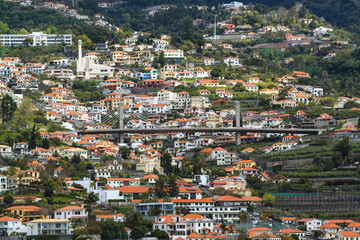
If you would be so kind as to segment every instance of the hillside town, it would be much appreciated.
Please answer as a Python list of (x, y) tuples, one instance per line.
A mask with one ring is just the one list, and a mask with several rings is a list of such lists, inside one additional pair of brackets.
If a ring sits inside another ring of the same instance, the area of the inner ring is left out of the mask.
[[(95, 16), (66, 1), (4, 1), (21, 7), (52, 11), (61, 16), (115, 32), (120, 36), (119, 41), (93, 42), (84, 34), (76, 36), (68, 32), (58, 32), (55, 27), (3, 31), (0, 20), (0, 172), (0, 235), (17, 239), (44, 239), (41, 235), (52, 235), (50, 239), (73, 239), (216, 240), (220, 239), (285, 240), (325, 239), (360, 240), (359, 198), (359, 131), (360, 95), (356, 94), (356, 86), (345, 86), (338, 79), (335, 86), (331, 84), (330, 75), (338, 57), (359, 48), (344, 30), (311, 13), (299, 3), (289, 10), (280, 8), (277, 12), (260, 13), (259, 6), (235, 1), (217, 6), (183, 5), (182, 10), (216, 13), (214, 21), (205, 18), (191, 19), (181, 32), (200, 36), (201, 41), (186, 39), (179, 43), (179, 34), (153, 33), (142, 31), (124, 31), (105, 13), (125, 4), (121, 2), (97, 2)], [(176, 6), (165, 4), (143, 9), (148, 19), (170, 12)], [(206, 28), (212, 33), (196, 33), (195, 27)], [(286, 21), (275, 20), (281, 16), (294, 19)], [(26, 48), (34, 52), (27, 55)], [(325, 66), (318, 72), (320, 63)]]

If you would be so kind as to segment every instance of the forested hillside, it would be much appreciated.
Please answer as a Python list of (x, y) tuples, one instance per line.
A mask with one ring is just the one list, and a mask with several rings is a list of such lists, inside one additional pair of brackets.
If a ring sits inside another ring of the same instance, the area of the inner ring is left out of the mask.
[(36, 9), (32, 7), (22, 7), (15, 3), (0, 1), (0, 21), (1, 21), (7, 24), (9, 29), (17, 31), (21, 29), (24, 29), (28, 31), (46, 31), (50, 26), (54, 26), (58, 33), (70, 33), (76, 35), (86, 34), (93, 42), (103, 42), (112, 38), (112, 33), (104, 27), (89, 25), (84, 22), (72, 17), (68, 17), (58, 14), (55, 10), (40, 8), (42, 9)]
[(319, 16), (321, 16), (334, 25), (356, 33), (360, 35), (360, 17), (359, 13), (360, 9), (359, 5), (356, 1), (348, 0), (284, 0), (244, 0), (245, 3), (254, 3), (252, 4), (261, 3), (270, 6), (283, 6), (289, 8), (293, 6), (298, 2), (302, 2), (306, 8), (310, 9), (311, 12)]
[[(260, 3), (272, 7), (285, 6), (283, 7), (289, 8), (293, 7), (297, 2), (301, 2), (313, 13), (319, 16), (323, 16), (329, 22), (336, 26), (344, 28), (347, 30), (360, 34), (360, 15), (359, 13), (360, 9), (360, 5), (357, 1), (349, 0), (244, 0), (243, 2), (247, 4), (253, 4)], [(177, 5), (188, 4), (201, 5), (216, 6), (220, 4), (233, 1), (231, 0), (198, 0), (194, 1), (184, 0), (179, 1), (173, 0), (130, 0), (132, 1), (127, 1), (125, 5), (130, 6), (134, 6), (143, 8), (152, 6), (156, 5), (167, 4), (173, 4)]]

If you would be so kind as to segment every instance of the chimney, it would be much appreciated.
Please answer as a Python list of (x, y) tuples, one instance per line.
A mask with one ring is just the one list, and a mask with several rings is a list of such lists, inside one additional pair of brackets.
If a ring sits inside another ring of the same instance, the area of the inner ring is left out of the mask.
[(80, 68), (82, 65), (82, 40), (78, 40), (78, 64)]

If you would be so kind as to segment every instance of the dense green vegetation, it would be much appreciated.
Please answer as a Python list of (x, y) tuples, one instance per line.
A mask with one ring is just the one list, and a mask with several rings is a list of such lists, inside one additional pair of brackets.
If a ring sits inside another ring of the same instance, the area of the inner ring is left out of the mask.
[(359, 34), (360, 32), (360, 27), (359, 23), (360, 21), (360, 17), (358, 13), (360, 9), (359, 8), (359, 1), (343, 0), (300, 0), (302, 1), (293, 0), (245, 0), (244, 3), (259, 3), (264, 4), (271, 7), (275, 7), (281, 6), (289, 8), (295, 5), (295, 3), (299, 2), (303, 3), (306, 8), (310, 9), (310, 11), (319, 16), (321, 16), (334, 25)]
[[(6, 2), (0, 0), (0, 21), (6, 23), (11, 30), (19, 31), (23, 29), (29, 32), (34, 31), (46, 31), (50, 33), (62, 33), (60, 34), (68, 33), (76, 36), (79, 35), (84, 34), (90, 38), (94, 42), (104, 42), (112, 39), (113, 33), (109, 30), (103, 27), (88, 24), (82, 21), (72, 17), (66, 17), (55, 12), (57, 11), (42, 8), (38, 9), (31, 7), (21, 7), (18, 3)], [(1, 25), (0, 30), (1, 32)]]

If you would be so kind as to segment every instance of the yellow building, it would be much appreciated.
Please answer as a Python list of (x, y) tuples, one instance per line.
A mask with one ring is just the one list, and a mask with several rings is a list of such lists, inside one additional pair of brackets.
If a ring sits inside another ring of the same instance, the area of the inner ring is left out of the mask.
[(85, 158), (85, 160), (88, 156), (88, 151), (84, 149), (80, 148), (68, 147), (63, 147), (65, 148), (61, 148), (59, 154), (61, 155), (59, 156), (71, 158), (76, 155), (78, 155), (82, 158)]
[(163, 142), (152, 142), (154, 143), (150, 143), (151, 148), (159, 149), (163, 148)]
[(23, 205), (21, 206), (15, 206), (7, 208), (6, 211), (14, 216), (18, 216), (18, 217), (22, 218), (23, 221), (30, 221), (36, 219), (44, 219), (46, 218), (41, 208), (31, 205)]
[(240, 160), (239, 162), (238, 160), (236, 167), (237, 165), (237, 169), (246, 168), (256, 168), (256, 162), (252, 160)]
[(210, 121), (218, 122), (219, 123), (223, 123), (223, 118), (219, 115), (215, 114), (211, 114), (213, 115), (208, 116), (207, 120)]
[(140, 158), (140, 162), (137, 164), (136, 165), (136, 170), (139, 171), (143, 171), (146, 173), (152, 173), (155, 168), (160, 174), (163, 174), (163, 169), (160, 164), (160, 160), (158, 157), (154, 157), (146, 156), (142, 155)]
[(123, 105), (128, 105), (133, 103), (133, 99), (131, 98), (106, 98), (101, 100), (100, 99), (100, 104), (106, 106), (108, 110), (115, 110), (119, 109), (120, 104), (122, 101)]

